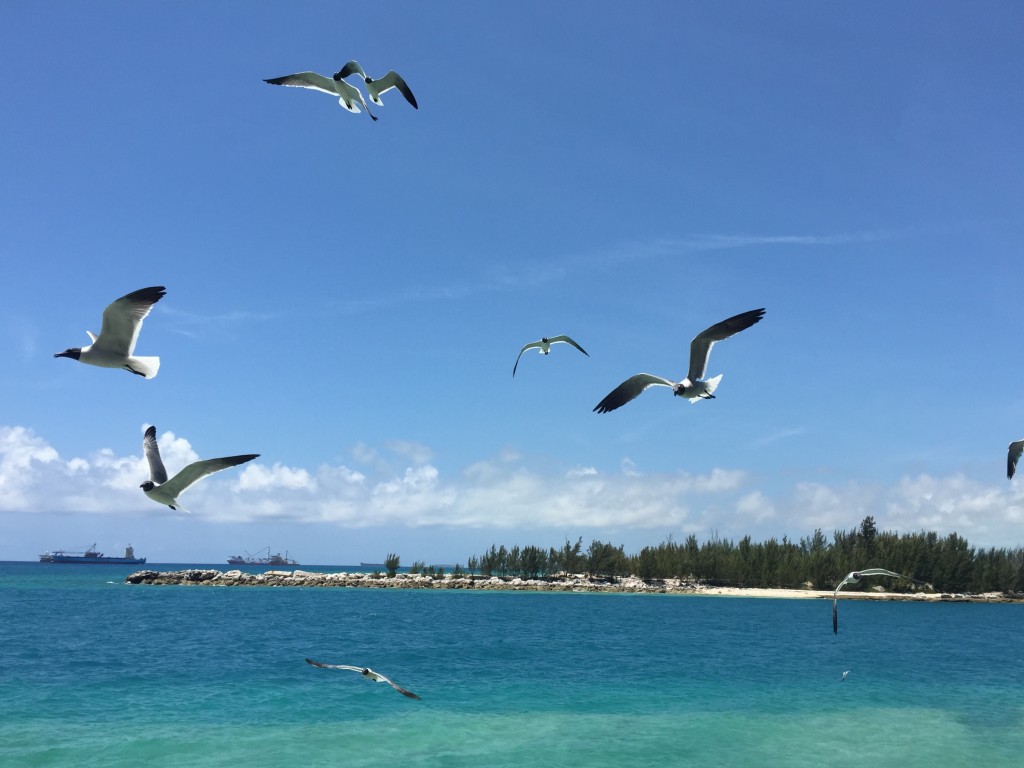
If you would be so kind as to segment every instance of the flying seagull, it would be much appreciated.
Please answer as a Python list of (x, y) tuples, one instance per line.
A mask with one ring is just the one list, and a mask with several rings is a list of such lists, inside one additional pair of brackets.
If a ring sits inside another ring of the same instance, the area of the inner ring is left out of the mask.
[(1007, 468), (1007, 479), (1013, 479), (1018, 461), (1024, 451), (1024, 439), (1012, 442), (1008, 445)]
[(539, 349), (541, 355), (549, 355), (551, 345), (555, 343), (565, 343), (569, 344), (577, 349), (589, 358), (589, 354), (576, 342), (571, 338), (565, 335), (559, 335), (550, 338), (544, 337), (537, 341), (529, 343), (523, 346), (517, 358), (513, 371), (513, 377), (515, 374), (519, 360), (524, 352), (529, 349), (535, 348)]
[(156, 436), (155, 426), (149, 426), (145, 432), (143, 446), (150, 470), (150, 479), (140, 485), (149, 498), (174, 510), (188, 511), (179, 504), (177, 497), (196, 481), (212, 473), (247, 462), (258, 457), (260, 454), (249, 454), (198, 461), (188, 465), (169, 480), (167, 473), (160, 456)]
[(845, 681), (851, 670), (847, 670), (842, 673), (841, 682), (845, 682)]
[(148, 379), (156, 377), (160, 363), (159, 357), (134, 357), (134, 351), (143, 322), (148, 315), (153, 305), (167, 293), (163, 286), (154, 286), (129, 293), (108, 305), (104, 311), (101, 329), (98, 337), (90, 331), (86, 332), (92, 341), (91, 345), (79, 348), (75, 346), (57, 354), (53, 357), (66, 357), (94, 366), (124, 369)]
[(368, 77), (357, 61), (351, 60), (339, 71), (336, 77), (344, 78), (356, 73), (363, 78), (370, 98), (376, 105), (384, 106), (379, 95), (393, 88), (397, 89), (414, 108), (418, 109), (418, 105), (414, 95), (404, 79), (396, 72), (392, 70), (379, 79)]
[(404, 696), (417, 700), (422, 699), (418, 695), (398, 685), (387, 677), (376, 672), (369, 668), (346, 665), (333, 665), (320, 662), (307, 658), (304, 660), (309, 664), (318, 668), (344, 670), (349, 670), (358, 672), (365, 678), (378, 682), (383, 682), (388, 684)]
[(843, 586), (850, 583), (858, 583), (862, 577), (869, 576), (886, 576), (905, 579), (918, 584), (923, 583), (914, 579), (895, 572), (880, 568), (871, 568), (860, 571), (855, 571), (851, 572), (839, 583), (834, 592), (833, 605), (833, 626), (834, 634), (838, 634), (837, 599), (838, 593)]
[(686, 397), (691, 403), (701, 399), (712, 399), (721, 379), (721, 374), (709, 380), (704, 380), (711, 349), (716, 342), (726, 339), (760, 321), (765, 313), (765, 308), (744, 312), (713, 325), (697, 335), (691, 342), (688, 376), (678, 383), (661, 377), (646, 373), (637, 374), (624, 381), (604, 398), (593, 410), (599, 413), (611, 412), (638, 397), (645, 389), (655, 385), (670, 387), (675, 395)]
[(377, 121), (377, 117), (373, 115), (358, 89), (343, 80), (341, 70), (329, 78), (310, 71), (264, 80), (264, 82), (271, 84), (307, 88), (324, 92), (339, 98), (339, 104), (352, 113), (357, 113), (361, 111), (358, 105), (362, 105), (373, 121)]

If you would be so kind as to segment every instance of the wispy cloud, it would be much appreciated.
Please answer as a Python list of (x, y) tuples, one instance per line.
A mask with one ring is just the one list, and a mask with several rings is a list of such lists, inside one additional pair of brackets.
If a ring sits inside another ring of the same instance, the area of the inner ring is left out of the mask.
[(153, 310), (153, 314), (161, 314), (166, 317), (165, 328), (170, 331), (191, 338), (208, 336), (214, 333), (232, 332), (239, 328), (257, 323), (269, 322), (281, 316), (280, 313), (258, 312), (239, 310), (217, 313), (199, 313), (168, 307), (157, 306)]
[(402, 304), (452, 301), (485, 294), (523, 290), (557, 282), (577, 274), (638, 261), (669, 257), (683, 253), (778, 246), (826, 247), (887, 240), (897, 237), (897, 233), (882, 230), (846, 233), (760, 235), (742, 234), (698, 234), (677, 238), (659, 238), (642, 241), (626, 241), (595, 252), (571, 253), (537, 262), (523, 261), (517, 262), (514, 269), (500, 266), (481, 272), (476, 279), (435, 285), (419, 285), (357, 298), (341, 298), (332, 305), (333, 310), (349, 315), (382, 310)]

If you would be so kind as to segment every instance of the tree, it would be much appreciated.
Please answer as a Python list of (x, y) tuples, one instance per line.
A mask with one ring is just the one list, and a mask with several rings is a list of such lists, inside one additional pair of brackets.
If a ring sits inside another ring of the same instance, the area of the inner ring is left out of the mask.
[(400, 564), (400, 559), (399, 555), (389, 553), (385, 560), (385, 568), (389, 577), (395, 577), (397, 573), (397, 570)]

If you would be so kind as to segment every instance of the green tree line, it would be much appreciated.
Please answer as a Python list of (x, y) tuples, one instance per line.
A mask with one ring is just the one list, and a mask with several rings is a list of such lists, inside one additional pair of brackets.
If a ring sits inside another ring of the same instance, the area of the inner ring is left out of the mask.
[[(715, 536), (701, 544), (693, 534), (680, 543), (669, 538), (656, 546), (648, 546), (628, 556), (622, 547), (594, 540), (584, 551), (581, 538), (558, 549), (529, 546), (491, 546), (489, 550), (468, 560), (468, 572), (491, 576), (539, 579), (579, 573), (608, 579), (632, 575), (646, 580), (671, 578), (690, 579), (718, 586), (796, 588), (832, 589), (849, 572), (878, 566), (929, 584), (938, 592), (1024, 592), (1024, 547), (976, 549), (954, 532), (942, 538), (933, 532), (904, 533), (878, 532), (873, 517), (867, 516), (856, 529), (834, 532), (830, 542), (820, 529), (796, 542), (785, 537), (754, 543), (748, 535), (737, 542)], [(885, 587), (891, 591), (912, 591), (914, 585), (893, 579)], [(864, 588), (863, 584), (843, 588), (853, 590)]]

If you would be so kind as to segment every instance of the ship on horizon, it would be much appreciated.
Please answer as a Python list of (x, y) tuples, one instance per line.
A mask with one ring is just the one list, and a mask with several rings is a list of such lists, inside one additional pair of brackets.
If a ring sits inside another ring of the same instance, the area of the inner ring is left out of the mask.
[(84, 552), (75, 552), (60, 550), (44, 553), (39, 556), (40, 563), (82, 564), (122, 564), (137, 565), (146, 563), (146, 557), (139, 558), (135, 557), (134, 550), (131, 545), (126, 546), (124, 557), (113, 556), (109, 557), (98, 551), (95, 543)]
[(284, 558), (279, 553), (271, 554), (269, 546), (255, 555), (246, 554), (245, 556), (239, 555), (232, 555), (227, 559), (227, 563), (231, 565), (300, 565), (297, 561), (288, 558), (287, 549)]

